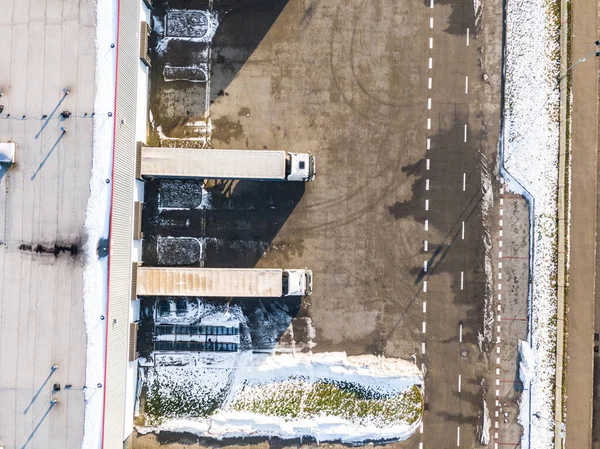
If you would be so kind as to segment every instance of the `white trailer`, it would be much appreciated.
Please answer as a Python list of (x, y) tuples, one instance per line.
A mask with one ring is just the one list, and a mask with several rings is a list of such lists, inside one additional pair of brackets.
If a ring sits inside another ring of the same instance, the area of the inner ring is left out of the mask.
[(140, 145), (138, 157), (139, 164), (137, 178), (150, 177), (162, 178), (166, 177), (185, 178), (257, 180), (298, 181), (313, 181), (315, 174), (315, 165), (314, 158), (311, 154), (303, 153), (288, 153), (284, 151), (266, 150), (232, 150), (148, 147)]
[(312, 291), (312, 272), (307, 269), (286, 270), (278, 269), (226, 269), (204, 268), (164, 267), (152, 267), (136, 266), (136, 296), (179, 296), (202, 297), (267, 297), (300, 296), (310, 295)]

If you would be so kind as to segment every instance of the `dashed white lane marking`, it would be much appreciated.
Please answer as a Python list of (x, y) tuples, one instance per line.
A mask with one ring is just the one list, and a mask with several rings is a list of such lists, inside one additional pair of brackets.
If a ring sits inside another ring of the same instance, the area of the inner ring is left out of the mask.
[(423, 267), (424, 272), (427, 272), (428, 266), (428, 262), (426, 259), (424, 262), (424, 269)]
[(426, 231), (428, 231), (428, 220), (426, 219), (424, 223), (425, 232)]
[(465, 237), (465, 223), (466, 222), (462, 221), (461, 238), (463, 241)]
[(433, 17), (430, 17), (430, 23), (429, 21), (430, 25), (430, 28), (433, 29)]
[(501, 290), (502, 289), (502, 285), (500, 282), (498, 285), (498, 290)]
[(464, 142), (467, 142), (467, 126), (465, 123), (464, 128)]
[(426, 170), (430, 170), (430, 159), (426, 159)]
[(504, 205), (503, 204), (503, 198), (500, 198), (499, 202), (500, 200), (500, 206)]
[(433, 39), (431, 36), (429, 39), (429, 48), (432, 49), (433, 47)]
[(424, 240), (424, 251), (427, 252), (428, 250), (428, 240)]
[(425, 351), (426, 347), (425, 342), (422, 342), (422, 344), (421, 351), (423, 355), (426, 353), (426, 349)]
[(466, 41), (466, 45), (469, 46), (469, 42), (470, 32), (469, 28), (467, 28)]
[(430, 76), (428, 79), (428, 89), (432, 89), (432, 79)]
[(429, 201), (427, 198), (425, 201), (425, 210), (428, 211), (429, 209)]
[(423, 281), (423, 292), (426, 293), (427, 291), (427, 281)]
[(499, 345), (496, 349), (497, 354), (501, 353), (500, 352), (500, 348)]
[(499, 375), (500, 373), (500, 369), (498, 368), (496, 368), (496, 375)]
[(459, 326), (459, 342), (462, 343), (463, 337), (463, 327), (462, 322)]
[(458, 391), (460, 394), (461, 390), (461, 381), (462, 377), (459, 373), (458, 378)]
[(500, 209), (499, 213), (500, 211), (500, 216), (503, 216), (503, 209)]
[(498, 449), (499, 448), (498, 443), (494, 443), (494, 449)]
[(496, 364), (500, 364), (501, 361), (499, 357), (497, 357), (496, 360)]
[(423, 301), (423, 313), (426, 313), (426, 301)]
[(502, 268), (502, 262), (500, 262), (502, 261), (498, 262), (498, 269), (501, 270)]
[(457, 447), (460, 446), (460, 427), (457, 427)]
[(501, 280), (502, 278), (502, 274), (500, 271), (498, 274), (498, 279)]
[(501, 239), (500, 241), (499, 239), (499, 247), (501, 248), (503, 244)]
[(432, 69), (433, 63), (433, 58), (431, 57), (429, 57), (429, 69)]
[(431, 98), (428, 98), (427, 103), (427, 109), (430, 110), (431, 108)]
[(503, 225), (503, 220), (499, 220), (499, 226), (502, 227)]
[[(500, 322), (501, 322), (501, 315), (498, 315), (497, 317), (497, 321)], [(497, 352), (499, 353), (499, 347)]]
[(503, 236), (503, 232), (501, 228), (499, 231), (499, 237), (502, 237)]
[(468, 76), (466, 76), (465, 81), (465, 94), (468, 94)]
[(423, 433), (423, 421), (421, 421), (420, 426), (420, 433)]
[(460, 290), (463, 290), (464, 288), (464, 271), (461, 271), (460, 282)]
[(423, 442), (419, 442), (419, 449), (423, 449)]
[(466, 191), (466, 173), (463, 173), (463, 179), (462, 190), (465, 191)]
[(498, 294), (498, 301), (501, 301), (502, 297), (501, 294)]
[(429, 150), (430, 150), (431, 145), (430, 138), (427, 138), (426, 141), (426, 149)]
[(430, 130), (431, 128), (431, 118), (428, 118), (427, 121), (427, 130)]
[(422, 323), (422, 332), (423, 334), (426, 333), (426, 323), (424, 320)]
[(429, 180), (427, 177), (425, 184), (425, 190), (428, 191), (429, 191), (430, 183), (429, 185)]
[(434, 0), (430, 0), (430, 8), (434, 8)]

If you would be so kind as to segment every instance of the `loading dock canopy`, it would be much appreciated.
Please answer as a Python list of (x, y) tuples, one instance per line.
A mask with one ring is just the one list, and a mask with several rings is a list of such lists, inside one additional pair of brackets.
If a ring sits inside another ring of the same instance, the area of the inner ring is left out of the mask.
[(263, 150), (220, 150), (177, 148), (142, 147), (140, 156), (141, 160), (140, 175), (150, 177), (200, 178), (207, 179), (246, 179), (269, 180), (286, 180), (286, 155), (285, 151)]
[(180, 296), (203, 297), (281, 297), (283, 289), (283, 273), (281, 269), (224, 269), (202, 268), (179, 268), (137, 267), (137, 296)]

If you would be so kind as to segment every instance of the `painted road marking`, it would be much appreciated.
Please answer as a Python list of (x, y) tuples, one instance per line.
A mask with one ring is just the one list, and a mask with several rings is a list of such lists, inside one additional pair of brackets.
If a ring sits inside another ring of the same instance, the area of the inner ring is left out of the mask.
[(465, 94), (468, 94), (468, 76), (466, 76), (465, 83)]
[(424, 251), (427, 252), (428, 250), (428, 240), (424, 240)]
[(500, 271), (498, 274), (498, 279), (501, 280), (502, 278), (502, 274)]
[(425, 210), (428, 211), (429, 209), (429, 201), (427, 198), (425, 201)]
[(432, 89), (432, 79), (430, 76), (428, 79), (428, 89)]
[(419, 449), (423, 449), (423, 442), (419, 442)]
[(499, 375), (500, 373), (500, 369), (498, 368), (496, 368), (496, 375)]
[(503, 225), (503, 220), (499, 220), (499, 226), (502, 227)]
[(499, 247), (501, 248), (503, 244), (502, 240), (498, 240), (500, 241), (497, 243), (499, 243)]
[(430, 130), (431, 128), (431, 120), (429, 117), (427, 120), (427, 130)]
[(466, 45), (469, 46), (469, 44), (470, 30), (471, 29), (467, 28), (466, 41)]
[(426, 313), (426, 301), (423, 301), (423, 313)]
[(457, 446), (460, 446), (460, 427), (457, 427)]
[(434, 6), (434, 0), (430, 0), (430, 8), (433, 8)]
[(422, 342), (422, 345), (421, 350), (423, 355), (424, 355), (426, 351), (424, 350), (426, 349), (425, 342)]
[(502, 268), (502, 262), (500, 262), (502, 261), (498, 262), (498, 269), (501, 270)]
[(467, 126), (465, 123), (464, 128), (464, 142), (467, 142)]
[(430, 159), (426, 159), (426, 170), (430, 170)]
[(425, 190), (428, 191), (429, 191), (429, 187), (430, 187), (429, 183), (429, 179), (427, 177), (426, 181)]
[(421, 421), (420, 426), (420, 433), (423, 433), (423, 421)]
[(498, 294), (498, 301), (501, 301), (502, 297), (501, 294)]
[(465, 223), (466, 222), (462, 221), (461, 238), (463, 240), (464, 240), (465, 234)]
[(425, 232), (426, 231), (428, 231), (428, 220), (426, 219), (424, 223)]
[(427, 109), (430, 110), (431, 108), (431, 98), (428, 98), (427, 103)]
[(499, 231), (499, 237), (502, 237), (503, 236), (503, 232), (501, 228)]
[(423, 281), (423, 292), (426, 293), (427, 291), (427, 281)]
[(422, 333), (426, 333), (426, 323), (424, 320), (422, 323)]
[(463, 343), (462, 342), (463, 338), (463, 327), (462, 322), (459, 326), (459, 342)]
[(424, 263), (424, 272), (427, 272), (428, 264), (427, 260), (425, 260)]
[(501, 361), (499, 357), (497, 357), (496, 360), (496, 364), (500, 364), (500, 360)]
[(429, 48), (432, 49), (433, 47), (433, 39), (431, 36), (429, 39)]
[(426, 141), (426, 149), (429, 150), (430, 150), (431, 145), (430, 138), (427, 138)]
[(464, 271), (461, 271), (460, 284), (460, 290), (463, 290), (464, 286)]
[(462, 190), (465, 191), (466, 191), (466, 173), (463, 173), (463, 181)]
[(433, 63), (433, 58), (431, 57), (429, 57), (429, 69), (432, 69)]
[(433, 17), (430, 17), (430, 23), (429, 21), (430, 25), (430, 28), (433, 28)]
[[(501, 322), (501, 316), (502, 315), (498, 314), (497, 319), (498, 322)], [(499, 352), (499, 347), (498, 349), (498, 354)]]
[(458, 391), (460, 394), (461, 390), (461, 377), (462, 377), (459, 373), (458, 378)]

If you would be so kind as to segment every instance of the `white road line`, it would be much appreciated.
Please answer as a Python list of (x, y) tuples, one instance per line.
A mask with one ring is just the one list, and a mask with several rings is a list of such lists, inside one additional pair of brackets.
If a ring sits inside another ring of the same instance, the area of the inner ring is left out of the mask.
[(465, 223), (463, 220), (462, 222), (461, 239), (464, 240), (465, 234)]
[(500, 364), (501, 361), (499, 357), (497, 357), (496, 360), (496, 364)]
[(496, 375), (500, 375), (500, 369), (498, 368), (496, 368)]
[(465, 123), (464, 128), (464, 142), (467, 142), (467, 126)]
[(434, 6), (434, 0), (430, 0), (430, 8), (433, 8)]
[(502, 268), (502, 262), (500, 262), (502, 261), (498, 262), (498, 269), (501, 270)]
[(459, 326), (459, 342), (463, 343), (462, 342), (463, 338), (463, 327), (462, 322)]
[(426, 218), (424, 225), (425, 231), (428, 231), (428, 221)]
[(423, 449), (423, 442), (419, 442), (419, 449)]
[(423, 292), (426, 293), (427, 291), (427, 281), (423, 281)]
[(501, 326), (497, 326), (497, 332), (500, 333), (501, 331)]
[(426, 333), (426, 323), (424, 320), (422, 323), (422, 333)]
[(498, 294), (498, 301), (501, 301), (502, 299), (502, 298), (501, 294)]
[(426, 170), (430, 170), (430, 159), (426, 159)]
[(465, 83), (465, 94), (468, 94), (468, 76), (466, 76)]
[(429, 117), (427, 120), (427, 130), (430, 130), (431, 128), (431, 120)]
[(424, 272), (427, 272), (428, 266), (428, 262), (426, 259), (424, 262), (424, 269), (423, 267)]
[[(500, 322), (501, 322), (501, 315), (499, 315), (501, 314), (497, 315), (497, 321)], [(499, 347), (498, 349), (498, 354), (499, 352)]]
[(424, 240), (424, 251), (427, 252), (428, 250), (428, 240)]
[(430, 17), (430, 28), (434, 29), (433, 28), (433, 17)]
[(501, 228), (499, 231), (499, 237), (502, 237), (503, 235), (503, 231)]
[(430, 150), (431, 142), (430, 143), (430, 138), (427, 138), (426, 141), (426, 149), (429, 150)]
[(469, 46), (469, 42), (470, 32), (469, 28), (467, 28), (466, 41), (466, 45)]
[(423, 421), (421, 421), (420, 426), (420, 433), (423, 433)]
[(433, 58), (431, 57), (429, 57), (429, 69), (432, 69), (433, 63)]
[(460, 427), (457, 427), (457, 447), (460, 446)]
[(424, 355), (426, 351), (424, 350), (426, 349), (425, 342), (422, 342), (422, 345), (421, 350), (423, 355)]
[(423, 313), (426, 313), (426, 301), (423, 301)]
[(498, 240), (500, 241), (497, 243), (499, 243), (499, 247), (502, 248), (503, 244), (502, 240)]
[(429, 209), (429, 201), (427, 198), (425, 201), (425, 210), (428, 211)]
[(502, 278), (502, 274), (500, 271), (498, 274), (498, 280), (501, 280)]
[(500, 198), (499, 202), (501, 207), (503, 204), (503, 198)]
[(429, 48), (432, 49), (433, 47), (433, 39), (431, 36), (429, 39)]
[(430, 110), (431, 108), (431, 98), (428, 98), (427, 103), (427, 109)]
[(466, 173), (463, 173), (463, 181), (462, 190), (465, 191), (466, 191)]
[(432, 89), (432, 79), (430, 76), (428, 79), (428, 89)]
[(460, 290), (463, 290), (464, 288), (464, 271), (461, 271), (460, 286)]
[(502, 227), (503, 225), (503, 220), (499, 220), (499, 226)]
[(498, 257), (501, 258), (502, 258), (502, 251), (499, 251), (499, 253)]
[(429, 180), (427, 177), (425, 184), (425, 190), (428, 191), (429, 191), (430, 183), (429, 185)]
[(461, 379), (462, 377), (459, 373), (458, 378), (458, 391), (460, 394), (461, 390)]
[(503, 209), (500, 209), (499, 212), (500, 216), (503, 216)]

